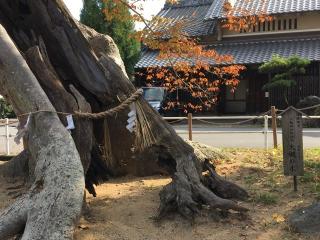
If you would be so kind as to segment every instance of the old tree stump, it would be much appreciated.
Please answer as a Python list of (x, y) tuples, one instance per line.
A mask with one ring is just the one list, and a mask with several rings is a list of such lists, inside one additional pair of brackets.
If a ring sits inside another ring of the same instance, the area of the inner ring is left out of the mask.
[(127, 173), (145, 175), (165, 171), (172, 176), (172, 182), (160, 192), (159, 218), (170, 212), (177, 212), (187, 218), (192, 218), (202, 205), (225, 210), (231, 209), (242, 212), (248, 210), (229, 199), (246, 198), (247, 192), (236, 185), (226, 181), (217, 174), (209, 161), (200, 161), (196, 156), (192, 147), (183, 141), (167, 123), (141, 97), (136, 103), (139, 122), (136, 133), (132, 135), (125, 127), (129, 108), (111, 117), (95, 121), (85, 118), (75, 118), (75, 128), (71, 134), (65, 129), (66, 117), (52, 112), (101, 112), (116, 106), (131, 96), (136, 90), (127, 77), (117, 48), (111, 38), (79, 24), (72, 18), (61, 0), (12, 0), (0, 2), (0, 92), (12, 105), (17, 115), (21, 115), (20, 126), (24, 126), (27, 120), (27, 113), (46, 109), (51, 112), (39, 112), (30, 116), (24, 139), (26, 150), (6, 165), (2, 165), (0, 171), (5, 176), (19, 175), (28, 179), (29, 191), (0, 214), (0, 239), (7, 239), (17, 234), (21, 234), (23, 239), (72, 239), (75, 225), (81, 213), (85, 187), (95, 196), (94, 185), (105, 181), (109, 175), (115, 176)]

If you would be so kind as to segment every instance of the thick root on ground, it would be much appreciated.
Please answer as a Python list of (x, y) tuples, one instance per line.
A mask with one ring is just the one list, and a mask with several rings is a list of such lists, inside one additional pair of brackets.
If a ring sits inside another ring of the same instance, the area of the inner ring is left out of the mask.
[(201, 180), (204, 185), (212, 191), (218, 196), (222, 198), (231, 199), (236, 199), (243, 200), (248, 198), (248, 193), (242, 188), (235, 184), (231, 182), (227, 181), (217, 174), (214, 167), (213, 162), (231, 158), (229, 155), (220, 149), (209, 146), (197, 142), (189, 141), (185, 141), (194, 148), (194, 153), (202, 166), (203, 176)]
[(28, 151), (24, 150), (20, 154), (13, 158), (9, 161), (4, 164), (0, 165), (0, 175), (3, 177), (11, 179), (20, 178), (27, 180), (28, 176), (28, 161), (29, 155)]
[(182, 216), (187, 219), (192, 220), (199, 211), (201, 209), (202, 205), (206, 205), (214, 209), (228, 210), (232, 210), (240, 212), (245, 212), (249, 210), (240, 206), (235, 202), (231, 200), (220, 198), (207, 188), (201, 183), (194, 183), (189, 180), (187, 176), (181, 173), (176, 173), (173, 178), (172, 182), (163, 188), (163, 189), (160, 193), (160, 201), (159, 213), (158, 217), (161, 219), (168, 214), (174, 212), (178, 212)]
[(202, 179), (203, 184), (218, 196), (222, 198), (229, 199), (235, 199), (244, 200), (248, 198), (249, 196), (246, 190), (235, 184), (224, 179), (216, 173), (215, 168), (210, 162), (209, 160), (205, 160), (203, 164), (203, 170), (206, 171)]
[(190, 219), (197, 213), (198, 213), (200, 205), (192, 198), (194, 197), (192, 191), (191, 186), (186, 177), (181, 174), (176, 173), (173, 178), (172, 182), (163, 188), (163, 189), (160, 193), (160, 200), (159, 217), (160, 219), (170, 212), (178, 211), (183, 217)]
[[(193, 148), (185, 144), (185, 142), (181, 140), (176, 142), (176, 146), (168, 148), (163, 147), (159, 158), (162, 163), (166, 164), (173, 161), (176, 163), (175, 168), (172, 178), (172, 182), (166, 186), (164, 188), (160, 193), (159, 219), (172, 212), (177, 212), (185, 218), (192, 220), (197, 213), (198, 213), (202, 206), (206, 205), (211, 209), (217, 209), (225, 211), (231, 210), (239, 212), (245, 212), (249, 210), (229, 199), (244, 199), (248, 197), (247, 192), (243, 189), (235, 184), (227, 181), (220, 177), (215, 171), (214, 167), (206, 157), (199, 153), (198, 148)], [(212, 154), (217, 157), (222, 157), (222, 154)], [(167, 161), (162, 160), (166, 157)]]
[(2, 239), (6, 239), (17, 234), (21, 232), (23, 232), (25, 224), (27, 219), (28, 205), (26, 198), (21, 198), (2, 212), (0, 215), (0, 238)]

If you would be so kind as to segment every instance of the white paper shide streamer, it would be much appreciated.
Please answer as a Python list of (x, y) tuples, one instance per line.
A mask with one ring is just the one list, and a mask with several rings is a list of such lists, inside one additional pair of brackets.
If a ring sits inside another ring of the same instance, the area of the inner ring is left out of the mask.
[(66, 128), (67, 130), (71, 130), (75, 129), (74, 121), (73, 120), (73, 116), (71, 115), (67, 115), (66, 119), (67, 117), (67, 122), (68, 124)]
[(14, 141), (16, 144), (20, 144), (21, 142), (21, 140), (25, 135), (28, 129), (29, 121), (30, 123), (31, 114), (31, 112), (28, 116), (26, 124), (22, 127), (21, 127), (20, 122), (18, 126), (17, 125), (18, 131), (14, 139)]
[(133, 133), (135, 131), (137, 118), (137, 114), (136, 107), (134, 103), (133, 102), (130, 106), (130, 110), (131, 110), (128, 114), (129, 119), (128, 117), (127, 123), (128, 123), (126, 127), (130, 133)]

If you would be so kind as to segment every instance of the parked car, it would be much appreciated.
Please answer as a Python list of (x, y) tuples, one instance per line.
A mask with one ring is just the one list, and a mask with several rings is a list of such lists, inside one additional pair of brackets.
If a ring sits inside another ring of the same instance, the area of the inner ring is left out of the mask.
[(143, 96), (148, 103), (157, 111), (160, 112), (162, 111), (163, 103), (163, 102), (165, 98), (165, 89), (162, 87), (143, 87)]

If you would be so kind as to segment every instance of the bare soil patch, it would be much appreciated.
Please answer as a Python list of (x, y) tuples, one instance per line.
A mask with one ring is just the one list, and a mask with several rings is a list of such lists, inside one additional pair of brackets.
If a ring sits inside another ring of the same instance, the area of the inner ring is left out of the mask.
[(319, 184), (320, 168), (320, 150), (307, 150), (306, 155), (306, 176), (300, 179), (299, 190), (296, 194), (292, 189), (291, 178), (284, 177), (282, 173), (281, 150), (266, 152), (262, 150), (244, 149), (224, 149), (228, 158), (216, 159), (217, 171), (228, 179), (247, 188), (251, 196), (249, 200), (241, 204), (251, 209), (247, 216), (242, 216), (235, 213), (224, 216), (219, 212), (208, 209), (204, 209), (194, 222), (190, 223), (180, 217), (175, 215), (166, 220), (158, 222), (152, 217), (156, 216), (159, 203), (159, 193), (163, 186), (170, 182), (170, 178), (163, 176), (156, 176), (144, 178), (127, 177), (114, 180), (97, 187), (98, 198), (87, 197), (91, 211), (90, 216), (82, 218), (76, 234), (76, 240), (161, 240), (191, 240), (195, 239), (216, 240), (244, 240), (248, 239), (267, 240), (319, 240), (320, 236), (309, 236), (290, 233), (286, 221), (287, 217), (295, 208), (309, 205), (313, 201), (319, 200), (320, 192)]

